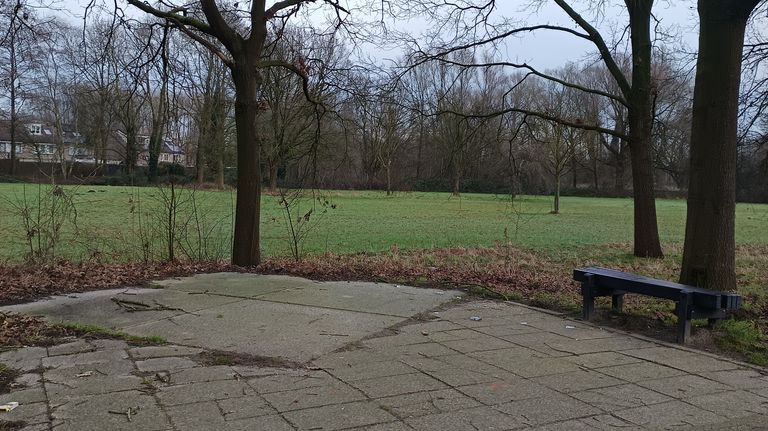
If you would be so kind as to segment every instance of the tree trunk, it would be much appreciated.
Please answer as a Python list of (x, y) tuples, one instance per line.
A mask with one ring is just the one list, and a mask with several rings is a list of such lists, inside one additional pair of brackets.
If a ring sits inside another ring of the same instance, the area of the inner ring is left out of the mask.
[(640, 257), (663, 257), (659, 239), (655, 204), (654, 181), (651, 135), (653, 118), (651, 92), (651, 55), (650, 22), (653, 0), (626, 0), (630, 18), (633, 68), (632, 73), (632, 85), (629, 103), (629, 129), (634, 201), (634, 255)]
[(690, 155), (690, 167), (686, 231), (680, 282), (720, 290), (732, 290), (736, 287), (735, 264), (735, 179), (737, 148), (737, 118), (743, 44), (747, 19), (759, 1), (753, 0), (699, 0), (698, 9), (700, 20), (699, 50), (694, 93)]
[(198, 141), (198, 147), (196, 153), (195, 170), (196, 168), (196, 178), (197, 184), (202, 185), (205, 179), (205, 163), (203, 155), (202, 142), (201, 138)]
[(272, 194), (276, 194), (277, 190), (278, 176), (278, 162), (275, 160), (270, 160), (268, 164), (269, 172), (269, 192)]
[(458, 174), (454, 174), (453, 178), (452, 189), (452, 195), (455, 196), (460, 196), (460, 178)]
[(223, 150), (217, 160), (217, 168), (216, 183), (216, 187), (222, 191), (225, 187), (225, 170), (223, 156)]
[(392, 192), (391, 179), (391, 161), (388, 161), (388, 162), (385, 167), (386, 175), (386, 196), (390, 196)]
[(239, 266), (257, 266), (260, 262), (260, 206), (261, 190), (260, 139), (257, 129), (256, 121), (259, 109), (259, 105), (256, 94), (261, 82), (261, 77), (255, 66), (259, 56), (250, 57), (243, 55), (231, 70), (235, 86), (235, 113), (237, 152), (237, 189), (232, 264)]
[(555, 178), (555, 186), (554, 201), (552, 214), (560, 214), (560, 197), (561, 179), (561, 175), (556, 173)]

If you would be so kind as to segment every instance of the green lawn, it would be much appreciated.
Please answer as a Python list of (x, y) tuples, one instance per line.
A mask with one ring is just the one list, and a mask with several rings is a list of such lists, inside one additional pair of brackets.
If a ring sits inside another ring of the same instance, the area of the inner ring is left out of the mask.
[[(551, 197), (522, 196), (511, 203), (508, 196), (466, 194), (458, 198), (442, 193), (401, 193), (388, 197), (382, 192), (331, 191), (321, 192), (322, 200), (328, 200), (327, 213), (319, 205), (307, 225), (312, 228), (303, 243), (304, 251), (310, 253), (334, 252), (339, 253), (384, 251), (395, 245), (400, 249), (464, 246), (488, 246), (508, 240), (517, 245), (535, 250), (569, 252), (591, 245), (632, 242), (632, 201), (628, 199), (594, 198), (563, 198), (561, 215), (550, 214)], [(130, 259), (139, 255), (143, 238), (152, 236), (157, 243), (164, 230), (147, 227), (159, 224), (154, 218), (162, 192), (156, 188), (80, 186), (65, 189), (72, 194), (77, 213), (77, 235), (68, 223), (57, 251), (57, 256), (79, 260), (98, 252), (103, 258)], [(25, 194), (34, 208), (39, 186), (27, 184), (0, 184), (0, 260), (20, 261), (26, 252), (25, 240), (27, 233), (18, 209), (20, 201)], [(231, 229), (233, 192), (199, 191), (195, 194), (201, 229), (190, 228), (186, 231), (196, 238), (199, 230), (210, 231), (208, 242), (223, 250), (227, 249), (228, 233)], [(284, 215), (277, 197), (264, 195), (262, 225), (263, 248), (266, 255), (288, 254), (290, 241)], [(737, 209), (737, 241), (741, 244), (768, 244), (768, 205), (740, 204)], [(664, 244), (680, 244), (684, 237), (685, 200), (658, 200), (657, 205), (661, 238)], [(193, 220), (189, 201), (181, 206), (180, 224)], [(308, 210), (313, 200), (305, 199), (294, 211), (294, 220)], [(181, 191), (182, 200), (189, 198), (189, 191)]]

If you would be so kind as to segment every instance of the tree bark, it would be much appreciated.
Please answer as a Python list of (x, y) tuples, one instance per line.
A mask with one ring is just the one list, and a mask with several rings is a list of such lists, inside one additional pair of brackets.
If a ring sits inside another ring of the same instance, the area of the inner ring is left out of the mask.
[(561, 178), (561, 174), (555, 174), (555, 186), (554, 201), (552, 214), (560, 214), (560, 196)]
[(680, 282), (720, 290), (733, 290), (736, 286), (735, 263), (735, 182), (737, 148), (737, 119), (743, 43), (747, 21), (758, 0), (698, 0), (700, 24), (699, 49), (694, 94), (690, 156), (690, 168), (686, 231)]
[(235, 118), (237, 133), (237, 186), (233, 253), (232, 264), (239, 266), (257, 266), (260, 262), (260, 202), (261, 194), (260, 137), (257, 129), (256, 120), (259, 110), (257, 91), (261, 83), (261, 76), (256, 66), (259, 57), (243, 54), (234, 65), (232, 72), (236, 92), (235, 101)]
[(651, 50), (650, 27), (652, 0), (625, 0), (630, 17), (633, 68), (632, 73), (632, 83), (629, 100), (629, 115), (630, 155), (633, 175), (634, 213), (634, 255), (640, 257), (664, 257), (659, 239), (655, 202), (654, 179), (651, 136), (653, 120), (651, 86)]

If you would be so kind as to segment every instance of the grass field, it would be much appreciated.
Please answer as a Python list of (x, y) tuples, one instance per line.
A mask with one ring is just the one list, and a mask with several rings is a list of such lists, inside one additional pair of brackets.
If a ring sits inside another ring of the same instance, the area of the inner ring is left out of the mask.
[[(303, 228), (307, 234), (301, 245), (305, 253), (325, 253), (379, 252), (397, 248), (401, 250), (432, 248), (490, 246), (500, 243), (508, 243), (549, 254), (580, 253), (586, 248), (608, 244), (629, 243), (632, 239), (632, 201), (628, 199), (563, 197), (561, 214), (550, 214), (551, 197), (523, 196), (511, 202), (508, 196), (467, 194), (457, 197), (442, 193), (401, 193), (388, 197), (379, 192), (331, 191), (318, 194), (328, 206), (316, 205), (317, 200), (306, 198), (293, 208), (292, 220), (296, 220), (315, 204), (315, 211)], [(102, 258), (135, 259), (143, 238), (151, 236), (159, 242), (166, 228), (148, 228), (164, 224), (165, 218), (154, 220), (163, 197), (169, 194), (156, 188), (106, 187), (81, 186), (67, 189), (77, 210), (77, 233), (69, 222), (64, 225), (57, 256), (74, 260), (84, 260), (97, 251)], [(47, 192), (50, 186), (0, 183), (0, 260), (21, 261), (28, 250), (20, 202), (26, 197), (34, 217), (38, 191)], [(191, 216), (189, 201), (180, 204), (180, 224), (194, 218), (201, 219), (200, 228), (190, 227), (187, 233), (196, 236), (199, 231), (208, 232), (208, 245), (224, 256), (229, 248), (234, 193), (227, 191), (196, 191), (195, 195), (198, 211)], [(263, 196), (262, 236), (264, 253), (268, 256), (289, 255), (291, 241), (284, 211), (275, 196)], [(768, 245), (768, 205), (739, 204), (737, 208), (737, 243), (747, 245)], [(682, 243), (684, 231), (685, 200), (658, 200), (657, 205), (661, 242), (673, 247)], [(180, 201), (188, 199), (189, 191), (176, 191)]]
[[(658, 221), (666, 259), (643, 259), (632, 257), (632, 201), (628, 199), (593, 198), (562, 198), (561, 214), (550, 214), (551, 196), (522, 196), (512, 202), (508, 196), (465, 194), (459, 198), (442, 193), (399, 193), (389, 197), (380, 192), (327, 191), (292, 202), (290, 224), (277, 196), (262, 197), (262, 248), (268, 259), (261, 270), (319, 278), (372, 280), (438, 286), (479, 286), (537, 306), (575, 313), (580, 309), (580, 294), (570, 278), (572, 268), (596, 264), (675, 281), (680, 266), (686, 206), (683, 200), (657, 200)], [(54, 259), (89, 262), (114, 276), (104, 263), (159, 261), (167, 258), (169, 189), (90, 186), (70, 187), (52, 194), (51, 186), (0, 184), (0, 263), (23, 263), (30, 250), (27, 233), (31, 230), (32, 250), (40, 249), (37, 240), (49, 234), (54, 224), (49, 217), (52, 202), (61, 203), (70, 197), (77, 214), (76, 221), (56, 216), (55, 221), (63, 221)], [(768, 205), (741, 204), (737, 206), (737, 268), (738, 290), (745, 298), (742, 311), (695, 342), (705, 350), (714, 345), (754, 363), (768, 366), (768, 209)], [(178, 214), (174, 222), (176, 256), (205, 260), (228, 257), (230, 247), (234, 192), (174, 189)], [(607, 323), (631, 330), (667, 337), (674, 320), (671, 302), (633, 296), (628, 302), (625, 316), (606, 315)], [(296, 261), (291, 258), (290, 225), (299, 229), (304, 260)], [(40, 265), (29, 265), (29, 271), (43, 270), (42, 279), (51, 278)], [(308, 222), (304, 215), (313, 208)]]

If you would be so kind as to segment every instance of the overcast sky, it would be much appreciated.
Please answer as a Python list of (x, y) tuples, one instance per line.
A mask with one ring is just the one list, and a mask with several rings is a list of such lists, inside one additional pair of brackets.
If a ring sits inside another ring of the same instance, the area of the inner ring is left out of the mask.
[[(588, 42), (569, 35), (548, 31), (539, 32), (508, 40), (506, 46), (506, 60), (518, 62), (527, 62), (541, 69), (553, 68), (563, 65), (568, 62), (582, 59), (595, 50)], [(688, 51), (695, 49), (697, 36), (695, 0), (657, 0), (653, 13), (659, 22), (659, 28), (666, 33), (671, 33), (675, 45)], [(532, 0), (497, 0), (497, 10), (493, 13), (492, 20), (505, 18), (530, 24), (554, 24), (575, 28), (575, 24), (551, 1), (546, 2), (544, 6), (536, 12), (526, 7)], [(623, 2), (615, 1), (616, 6), (607, 10), (604, 17), (598, 21), (598, 26), (608, 43), (612, 39), (609, 35), (622, 30), (627, 20)], [(70, 11), (68, 20), (81, 24), (83, 12), (89, 1), (83, 0), (60, 0), (62, 7)], [(430, 22), (419, 18), (405, 22), (391, 22), (387, 25), (404, 27), (416, 37), (430, 26)], [(367, 46), (362, 51), (383, 61), (399, 57), (402, 51), (383, 49), (379, 47)], [(583, 11), (586, 18), (594, 19), (593, 14), (585, 7), (589, 2), (582, 0), (574, 0), (572, 4), (578, 10)], [(136, 10), (119, 0), (125, 9), (139, 15)], [(352, 19), (359, 20), (364, 11), (356, 11)], [(109, 8), (113, 3), (107, 0), (104, 7)], [(358, 0), (346, 0), (352, 2)]]

